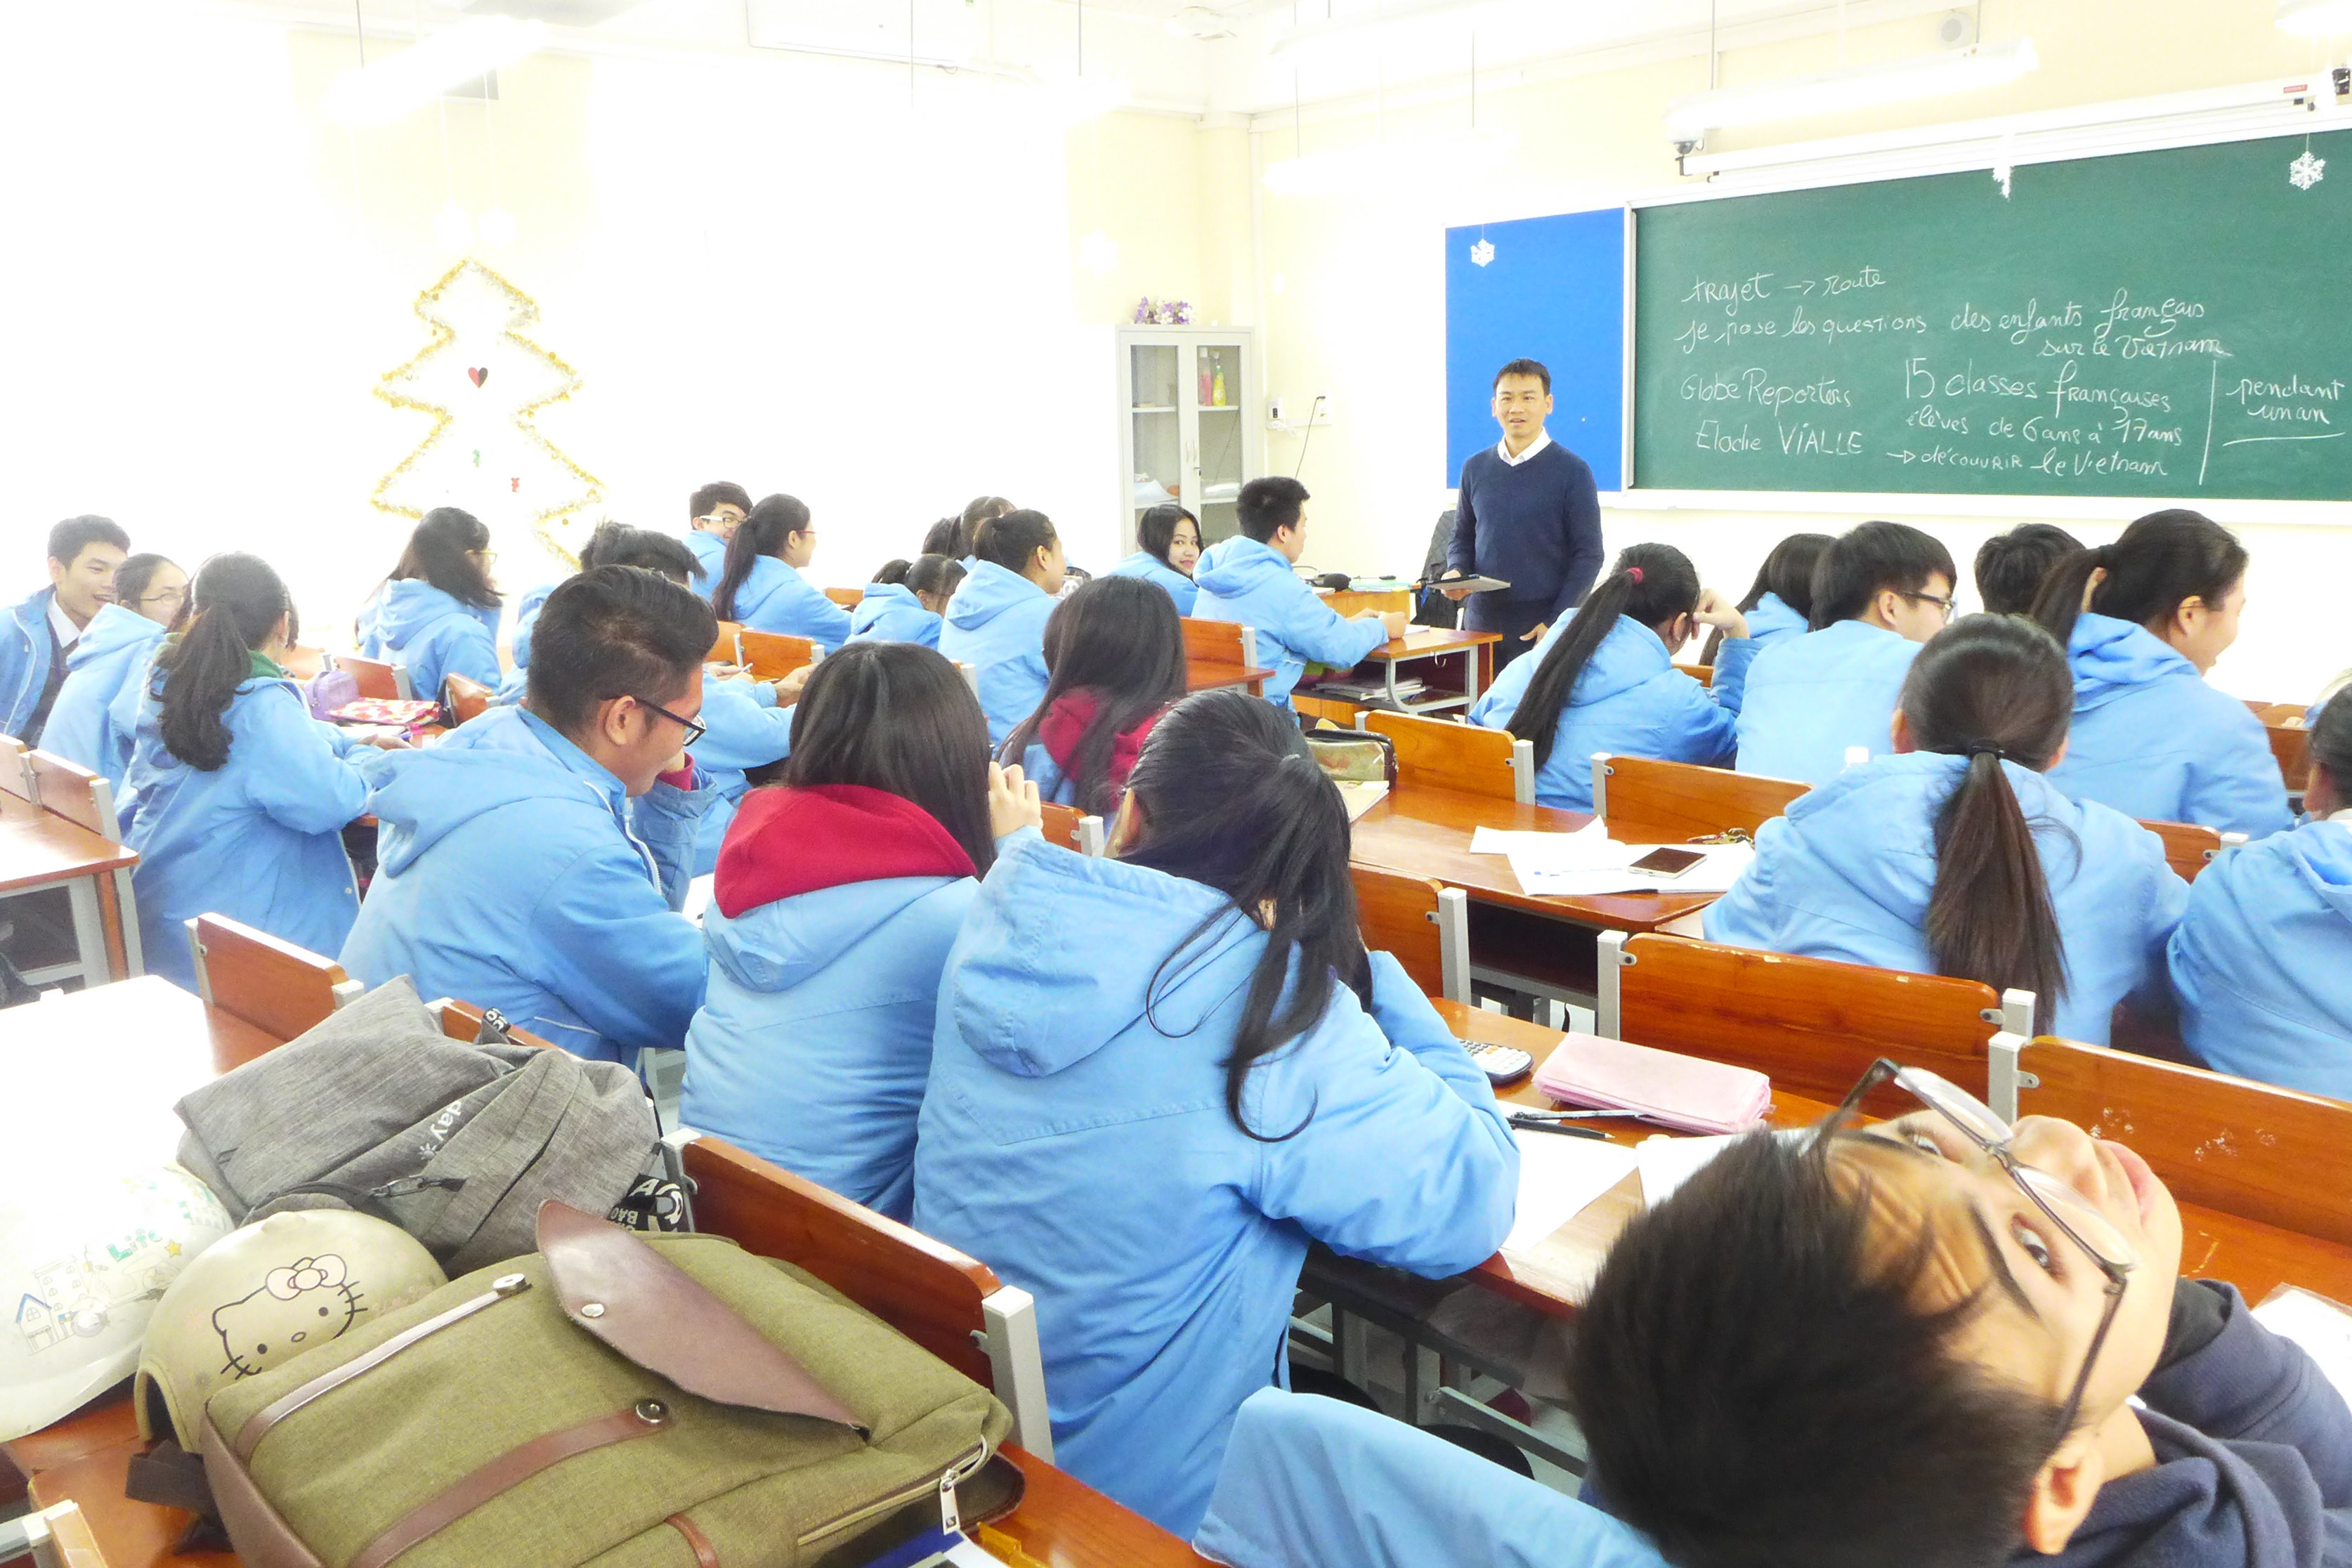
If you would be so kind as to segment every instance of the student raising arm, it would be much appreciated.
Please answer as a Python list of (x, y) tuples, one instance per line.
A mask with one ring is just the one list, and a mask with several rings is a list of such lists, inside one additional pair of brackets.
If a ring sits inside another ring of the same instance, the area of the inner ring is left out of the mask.
[(2219, 1070), (2339, 1099), (2352, 1100), (2352, 694), (2338, 694), (2310, 724), (2311, 773), (2305, 796), (2309, 820), (2295, 829), (2221, 852), (2192, 883), (2187, 913), (2171, 942), (2169, 961), (2182, 1037), (2207, 1064)]
[(817, 534), (808, 507), (795, 497), (779, 494), (761, 499), (728, 542), (724, 571), (710, 597), (719, 620), (737, 622), (760, 632), (809, 637), (829, 653), (838, 648), (850, 634), (851, 616), (801, 574), (813, 560)]
[(981, 1258), (1036, 1297), (1058, 1464), (1181, 1535), (1200, 1521), (1234, 1415), (1249, 1394), (1276, 1380), (1298, 1271), (1310, 1238), (1349, 1254), (1441, 1279), (1487, 1258), (1508, 1231), (1516, 1203), (1518, 1152), (1482, 1073), (1391, 957), (1364, 952), (1349, 872), (1346, 810), (1287, 714), (1230, 689), (1187, 698), (1155, 727), (1132, 777), (1107, 858), (1088, 858), (1024, 835), (999, 856), (948, 959), (915, 1159), (915, 1226)]
[(1055, 608), (1046, 625), (1043, 648), (1051, 680), (1037, 708), (1015, 728), (999, 751), (999, 761), (1020, 764), (1045, 799), (1108, 818), (1113, 815), (1152, 723), (1186, 691), (1188, 668), (1180, 620), (1166, 594), (1140, 578), (1109, 575), (1080, 585)]
[(2166, 863), (2160, 840), (2117, 811), (2065, 797), (2044, 774), (2066, 752), (2069, 692), (2064, 662), (2054, 642), (2033, 623), (2011, 616), (1967, 616), (1928, 641), (1911, 668), (1893, 724), (1894, 753), (1845, 771), (1762, 826), (1749, 870), (1701, 917), (1707, 939), (1778, 952), (1977, 979), (1999, 991), (2020, 986), (2038, 995), (2037, 1028), (2105, 1045), (2114, 1006), (2127, 995), (2160, 987), (2165, 947), (2188, 900), (2188, 888)]
[[(125, 842), (142, 857), (133, 873), (144, 962), (150, 969), (193, 991), (196, 984), (184, 921), (203, 912), (220, 912), (320, 954), (340, 951), (360, 903), (340, 829), (366, 812), (368, 785), (344, 757), (363, 737), (313, 720), (300, 689), (276, 661), (297, 637), (294, 609), (281, 579), (257, 556), (232, 553), (213, 557), (198, 571), (188, 629), (158, 651), (148, 677), (152, 683), (139, 721), (121, 811)], [(405, 745), (389, 736), (371, 736), (379, 745)]]
[(1688, 559), (1668, 544), (1637, 544), (1620, 553), (1614, 571), (1549, 629), (1534, 657), (1511, 663), (1471, 709), (1471, 720), (1533, 742), (1539, 805), (1591, 811), (1592, 754), (1601, 752), (1708, 765), (1728, 763), (1736, 749), (1737, 713), (1671, 662), (1700, 624), (1717, 626), (1727, 634), (1717, 675), (1742, 673), (1754, 649), (1743, 616), (1711, 590), (1703, 590)]
[(2064, 557), (2045, 578), (2033, 614), (2067, 648), (2075, 684), (2072, 749), (2052, 781), (2078, 798), (2095, 800), (2142, 819), (2186, 822), (2261, 837), (2290, 826), (2285, 787), (2261, 722), (2242, 702), (2207, 684), (2205, 674), (2237, 638), (2244, 601), (2245, 550), (2229, 531), (2193, 510), (2155, 512), (2135, 521), (2116, 542)]
[(161, 554), (144, 553), (127, 557), (115, 571), (115, 601), (102, 605), (67, 653), (68, 672), (41, 737), (43, 748), (100, 774), (119, 792), (122, 786), (131, 753), (142, 679), (165, 632), (184, 625), (189, 579), (183, 570)]
[(496, 690), (502, 679), (496, 641), (502, 601), (488, 574), (494, 559), (488, 529), (471, 514), (452, 506), (431, 509), (417, 525), (388, 580), (362, 613), (359, 643), (362, 657), (387, 660), (406, 669), (414, 693), (420, 700), (438, 700), (444, 677), (454, 671)]
[(1036, 792), (1015, 769), (996, 770), (989, 761), (984, 721), (970, 688), (948, 661), (912, 644), (883, 642), (854, 646), (818, 666), (795, 712), (793, 753), (782, 783), (750, 794), (727, 837), (703, 932), (712, 965), (707, 999), (688, 1032), (681, 1113), (687, 1121), (898, 1220), (910, 1214), (917, 1118), (929, 1073), (940, 970), (978, 887), (1008, 837), (1039, 823)]

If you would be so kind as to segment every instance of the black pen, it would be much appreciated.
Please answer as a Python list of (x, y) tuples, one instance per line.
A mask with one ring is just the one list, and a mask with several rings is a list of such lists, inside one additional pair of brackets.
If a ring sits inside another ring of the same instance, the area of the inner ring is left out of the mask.
[(1515, 1115), (1508, 1120), (1513, 1127), (1586, 1139), (1607, 1141), (1608, 1134), (1600, 1130), (1552, 1121), (1527, 1119)]

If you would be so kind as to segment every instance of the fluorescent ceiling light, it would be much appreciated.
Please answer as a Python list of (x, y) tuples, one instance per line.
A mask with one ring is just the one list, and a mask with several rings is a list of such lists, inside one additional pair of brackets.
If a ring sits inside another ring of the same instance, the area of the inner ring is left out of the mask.
[(1706, 131), (1927, 98), (2008, 82), (2039, 67), (2030, 37), (1880, 64), (1708, 91), (1672, 100), (1664, 117), (1669, 135), (1678, 141), (1696, 140)]
[(2305, 36), (2326, 36), (2352, 31), (2352, 0), (2279, 0), (2275, 21), (2280, 29)]
[(331, 85), (323, 103), (327, 113), (344, 123), (360, 125), (385, 123), (436, 99), (450, 89), (484, 77), (523, 58), (547, 44), (551, 33), (546, 23), (496, 16), (474, 16), (367, 67), (344, 72)]
[(1516, 149), (1517, 139), (1513, 133), (1495, 129), (1436, 136), (1373, 142), (1271, 163), (1262, 176), (1267, 188), (1285, 195), (1328, 194), (1371, 188), (1401, 181), (1433, 177), (1456, 177), (1478, 172), (1505, 159)]

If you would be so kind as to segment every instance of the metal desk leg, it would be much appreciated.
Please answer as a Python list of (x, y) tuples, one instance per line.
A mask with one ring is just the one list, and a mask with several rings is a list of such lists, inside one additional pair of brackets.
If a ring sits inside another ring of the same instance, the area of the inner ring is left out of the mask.
[(67, 884), (84, 988), (107, 984), (113, 977), (95, 877), (88, 876), (74, 878)]

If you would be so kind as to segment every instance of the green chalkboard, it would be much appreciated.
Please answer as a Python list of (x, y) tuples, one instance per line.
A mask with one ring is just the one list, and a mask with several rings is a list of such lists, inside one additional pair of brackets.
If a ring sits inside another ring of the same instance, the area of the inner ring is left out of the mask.
[(2326, 177), (2301, 190), (2290, 179), (2301, 136), (2018, 166), (2008, 193), (1983, 171), (1642, 208), (1637, 215), (1634, 484), (1643, 488), (2345, 500), (2352, 492), (2352, 132), (2309, 139)]

